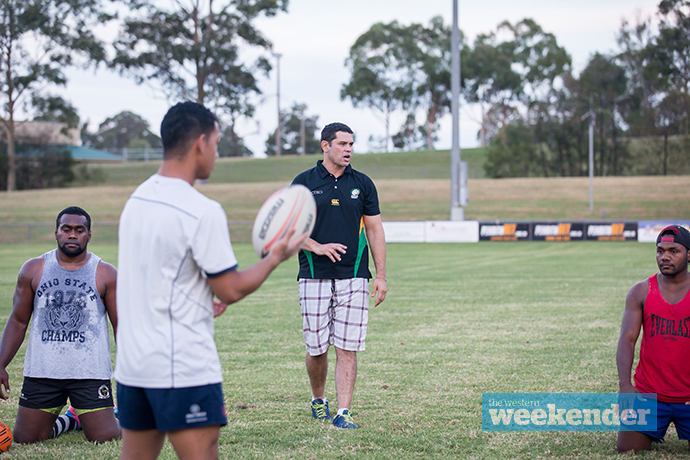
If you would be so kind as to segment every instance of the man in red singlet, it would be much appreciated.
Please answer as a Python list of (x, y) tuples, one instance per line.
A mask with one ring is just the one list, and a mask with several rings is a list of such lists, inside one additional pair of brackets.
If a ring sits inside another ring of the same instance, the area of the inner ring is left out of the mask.
[[(649, 450), (653, 441), (662, 441), (669, 425), (672, 421), (680, 439), (690, 440), (690, 367), (686, 364), (690, 353), (690, 274), (687, 269), (690, 262), (690, 232), (682, 226), (672, 225), (662, 230), (657, 238), (656, 258), (660, 273), (655, 274), (633, 286), (627, 296), (618, 346), (617, 359), (620, 393), (657, 393), (657, 431), (618, 431), (617, 448), (618, 452)], [(641, 328), (643, 333), (640, 350), (640, 358), (634, 374), (634, 385), (630, 382), (635, 347)]]

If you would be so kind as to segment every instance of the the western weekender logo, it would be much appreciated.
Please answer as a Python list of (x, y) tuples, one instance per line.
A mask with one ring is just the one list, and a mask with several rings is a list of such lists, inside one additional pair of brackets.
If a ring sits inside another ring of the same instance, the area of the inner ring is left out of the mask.
[(656, 394), (627, 393), (623, 394), (613, 393), (482, 393), (482, 427), (484, 431), (654, 431), (657, 427), (657, 407)]

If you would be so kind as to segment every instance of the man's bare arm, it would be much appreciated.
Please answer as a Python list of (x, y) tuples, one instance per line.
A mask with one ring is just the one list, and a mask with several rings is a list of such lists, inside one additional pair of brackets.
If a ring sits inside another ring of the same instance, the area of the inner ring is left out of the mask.
[(43, 258), (36, 258), (26, 262), (20, 270), (13, 298), (13, 307), (0, 340), (0, 397), (7, 400), (10, 389), (9, 377), (5, 369), (13, 359), (23, 342), (33, 311), (33, 305), (35, 292), (32, 283), (37, 276), (40, 282), (43, 266)]
[(117, 337), (117, 301), (116, 297), (117, 283), (117, 269), (112, 265), (101, 260), (97, 269), (97, 283), (100, 295), (102, 299), (111, 324), (112, 324), (114, 336)]
[(635, 352), (635, 345), (639, 336), (643, 320), (643, 307), (648, 289), (648, 282), (644, 281), (634, 285), (627, 295), (623, 317), (616, 358), (619, 378), (619, 387), (621, 393), (626, 393), (637, 392), (632, 383), (632, 368)]
[(380, 214), (373, 216), (363, 216), (364, 224), (367, 238), (371, 251), (376, 271), (376, 276), (372, 284), (372, 297), (376, 295), (375, 307), (385, 300), (388, 288), (386, 278), (386, 251), (385, 234)]
[(296, 254), (302, 248), (308, 236), (307, 232), (292, 242), (288, 242), (294, 233), (294, 229), (285, 236), (277, 241), (267, 256), (248, 268), (241, 270), (233, 270), (207, 280), (215, 296), (224, 304), (228, 305), (238, 301), (258, 289), (274, 269), (281, 263)]

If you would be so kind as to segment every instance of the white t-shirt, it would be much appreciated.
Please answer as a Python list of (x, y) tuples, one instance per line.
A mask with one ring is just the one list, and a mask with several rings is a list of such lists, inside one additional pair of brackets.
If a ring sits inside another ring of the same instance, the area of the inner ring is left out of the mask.
[(213, 295), (206, 278), (219, 275), (237, 267), (237, 261), (231, 246), (226, 216), (220, 204), (206, 197), (184, 180), (155, 174), (137, 188), (126, 203), (119, 222), (119, 242), (117, 298), (118, 321), (115, 377), (118, 382), (130, 386), (146, 388), (177, 388), (222, 383), (221, 367), (214, 341)]

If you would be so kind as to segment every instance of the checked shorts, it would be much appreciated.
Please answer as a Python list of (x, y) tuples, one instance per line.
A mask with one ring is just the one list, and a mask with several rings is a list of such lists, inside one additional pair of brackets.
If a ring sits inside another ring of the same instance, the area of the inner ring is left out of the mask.
[(349, 351), (365, 351), (365, 340), (367, 329), (369, 298), (369, 287), (368, 280), (364, 278), (354, 278), (350, 279), (299, 279), (299, 296), (303, 322), (303, 335), (307, 351), (312, 356), (318, 356), (327, 352), (329, 346), (333, 345), (341, 349)]

